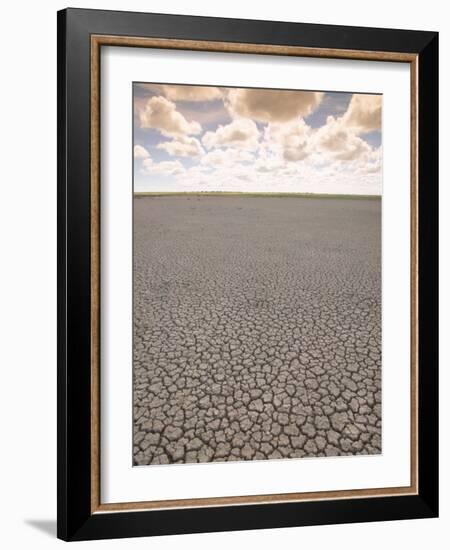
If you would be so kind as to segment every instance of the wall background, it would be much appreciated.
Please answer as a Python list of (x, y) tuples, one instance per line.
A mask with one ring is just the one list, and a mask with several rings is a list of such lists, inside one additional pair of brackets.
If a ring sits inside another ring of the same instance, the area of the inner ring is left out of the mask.
[[(28, 0), (17, 4), (10, 3), (2, 9), (0, 113), (1, 144), (0, 181), (0, 249), (2, 256), (0, 271), (0, 317), (2, 382), (0, 386), (0, 409), (2, 444), (0, 475), (1, 539), (5, 548), (53, 548), (64, 543), (55, 539), (56, 489), (56, 10), (66, 7), (66, 3), (54, 0), (36, 4)], [(411, 0), (406, 10), (402, 3), (380, 0), (372, 5), (356, 0), (341, 2), (326, 0), (313, 4), (292, 2), (288, 0), (249, 2), (230, 0), (223, 4), (198, 0), (191, 4), (180, 0), (126, 1), (111, 0), (79, 1), (76, 7), (128, 10), (201, 15), (433, 30), (440, 31), (441, 159), (441, 281), (449, 280), (449, 187), (450, 168), (445, 162), (450, 145), (448, 130), (450, 86), (450, 33), (445, 5), (438, 0), (430, 0), (426, 3)], [(441, 368), (441, 519), (431, 520), (300, 528), (234, 533), (194, 535), (88, 543), (82, 547), (137, 548), (173, 549), (182, 546), (187, 549), (221, 548), (324, 547), (378, 549), (399, 544), (412, 550), (427, 547), (441, 548), (450, 534), (450, 488), (447, 464), (450, 458), (449, 404), (444, 391), (450, 380), (448, 369)], [(448, 285), (441, 285), (441, 366), (449, 365), (450, 355), (444, 340), (450, 329), (446, 308), (450, 305)]]

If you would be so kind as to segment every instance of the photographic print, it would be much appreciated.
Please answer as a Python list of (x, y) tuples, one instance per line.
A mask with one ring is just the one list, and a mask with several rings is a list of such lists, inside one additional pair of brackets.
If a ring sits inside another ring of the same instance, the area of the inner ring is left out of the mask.
[(381, 454), (382, 450), (381, 262), (382, 182), (382, 95), (345, 92), (221, 87), (134, 82), (133, 87), (134, 154), (133, 201), (133, 462), (134, 466), (225, 461), (292, 459)]

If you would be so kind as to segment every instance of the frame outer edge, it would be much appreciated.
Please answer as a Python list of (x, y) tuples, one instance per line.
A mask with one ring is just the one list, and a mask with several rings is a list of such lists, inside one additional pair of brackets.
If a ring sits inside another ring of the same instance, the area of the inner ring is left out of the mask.
[(90, 230), (86, 216), (90, 210), (89, 185), (89, 170), (85, 170), (91, 161), (87, 150), (90, 135), (84, 131), (90, 122), (88, 108), (90, 92), (81, 85), (89, 78), (89, 58), (83, 56), (84, 44), (86, 30), (71, 9), (57, 11), (58, 107), (58, 350), (58, 440), (57, 537), (65, 541), (74, 540), (91, 519), (89, 505), (91, 481), (90, 462), (90, 440), (86, 435), (90, 430), (90, 414), (89, 397), (91, 392), (90, 369), (90, 330), (89, 321), (86, 317), (90, 310), (90, 292), (89, 285), (90, 259), (89, 240)]
[(57, 84), (57, 223), (57, 313), (58, 320), (57, 325), (57, 430), (58, 434), (57, 451), (57, 537), (67, 541), (67, 449), (66, 445), (67, 431), (67, 418), (65, 389), (67, 380), (66, 375), (66, 264), (66, 165), (65, 161), (67, 144), (66, 135), (66, 11), (58, 11), (57, 16), (57, 65), (58, 69)]
[[(366, 42), (378, 38), (389, 46), (385, 48), (376, 48), (386, 52), (409, 53), (417, 54), (425, 47), (436, 33), (429, 31), (363, 26), (338, 25), (318, 23), (308, 23), (278, 20), (232, 18), (179, 14), (157, 13), (134, 11), (79, 8), (66, 8), (67, 12), (78, 25), (83, 26), (92, 34), (114, 34), (118, 36), (144, 37), (214, 41), (211, 37), (213, 23), (227, 29), (227, 41), (231, 43), (256, 43), (253, 39), (246, 40), (241, 35), (243, 30), (247, 33), (252, 30), (249, 26), (258, 27), (257, 32), (272, 35), (268, 43), (275, 45), (285, 45), (296, 46), (299, 39), (303, 48), (322, 48), (322, 41), (333, 42), (337, 40), (347, 45), (330, 45), (329, 49), (349, 49), (348, 43), (355, 40)], [(100, 19), (107, 26), (109, 31), (98, 31), (92, 28)], [(109, 30), (120, 22), (122, 31), (114, 33)], [(129, 26), (139, 26), (140, 30), (135, 32), (129, 32)], [(279, 32), (282, 26), (284, 32)], [(364, 50), (364, 46), (357, 49)], [(371, 51), (375, 48), (366, 48)]]
[(420, 52), (418, 81), (419, 85), (418, 122), (419, 144), (418, 156), (419, 202), (419, 332), (421, 336), (419, 346), (419, 387), (419, 494), (429, 508), (430, 517), (438, 517), (439, 511), (439, 439), (438, 344), (439, 335), (438, 330), (438, 284), (439, 280), (438, 265), (438, 218), (439, 214), (438, 201), (438, 170), (439, 152), (438, 148), (439, 130), (438, 103), (439, 96), (438, 79), (438, 41), (438, 33), (434, 33), (426, 47)]
[[(75, 68), (75, 58), (82, 66), (86, 61), (84, 53), (86, 37), (96, 32), (100, 16), (107, 21), (101, 24), (113, 30), (120, 25), (120, 17), (136, 18), (140, 15), (179, 24), (174, 34), (185, 33), (188, 20), (197, 20), (189, 36), (197, 35), (200, 20), (231, 24), (235, 21), (211, 18), (176, 16), (78, 9), (58, 11), (58, 500), (58, 537), (67, 540), (84, 540), (102, 538), (196, 532), (234, 530), (330, 523), (332, 506), (329, 501), (312, 503), (284, 504), (285, 516), (278, 505), (249, 506), (247, 515), (233, 512), (237, 507), (172, 510), (95, 514), (89, 514), (89, 500), (85, 498), (87, 480), (92, 483), (92, 470), (86, 471), (83, 451), (72, 453), (81, 435), (75, 431), (86, 424), (84, 415), (73, 426), (74, 398), (85, 394), (85, 374), (75, 376), (74, 359), (69, 362), (67, 353), (73, 345), (74, 334), (68, 346), (68, 330), (79, 315), (84, 315), (83, 304), (68, 321), (67, 297), (84, 282), (71, 273), (72, 281), (69, 287), (67, 281), (67, 260), (76, 245), (84, 244), (84, 233), (78, 241), (73, 234), (74, 223), (84, 212), (70, 213), (66, 206), (84, 207), (83, 199), (77, 199), (73, 188), (75, 176), (84, 176), (84, 145), (76, 140), (83, 134), (73, 130), (74, 97), (70, 98), (70, 81), (81, 74), (83, 86), (87, 67)], [(437, 287), (425, 290), (423, 278), (419, 274), (420, 335), (426, 335), (426, 345), (419, 348), (420, 365), (432, 358), (431, 373), (420, 375), (419, 409), (434, 426), (419, 421), (419, 458), (420, 488), (418, 496), (399, 497), (409, 510), (395, 511), (384, 498), (370, 504), (364, 498), (353, 511), (351, 499), (344, 499), (332, 522), (368, 521), (437, 516), (437, 398), (437, 362)], [(437, 284), (437, 148), (422, 147), (423, 139), (419, 144), (419, 183), (427, 178), (432, 188), (424, 194), (425, 184), (419, 187), (418, 216), (422, 222), (432, 217), (423, 230), (423, 222), (419, 228), (419, 267), (423, 271), (431, 260), (431, 269), (427, 269), (426, 281)], [(419, 131), (426, 140), (431, 137), (437, 138), (437, 103), (430, 118), (423, 109), (437, 99), (437, 34), (420, 31), (397, 31), (412, 40), (416, 47), (408, 46), (402, 51), (419, 53)], [(74, 160), (68, 145), (74, 141), (81, 158), (82, 167), (74, 172)], [(253, 23), (263, 32), (269, 22), (237, 20), (241, 27)], [(82, 46), (82, 54), (67, 56), (75, 42)], [(210, 516), (211, 524), (206, 521), (206, 528), (199, 526), (198, 513), (203, 511), (203, 520)], [(85, 255), (74, 255), (76, 265), (83, 267)], [(316, 34), (323, 25), (293, 24), (303, 28), (315, 27)], [(84, 88), (83, 94), (77, 108), (85, 108)], [(367, 520), (369, 509), (375, 514), (375, 518)], [(83, 329), (77, 329), (77, 336), (84, 337)], [(81, 114), (80, 127), (84, 125), (85, 114)], [(227, 516), (217, 520), (220, 510)], [(69, 388), (70, 377), (77, 387)], [(427, 449), (424, 444), (424, 433), (429, 444)], [(319, 517), (311, 516), (313, 510), (317, 510)], [(290, 23), (273, 22), (281, 27)], [(83, 487), (78, 488), (75, 482), (79, 479)], [(348, 32), (362, 29), (347, 27)], [(179, 525), (173, 526), (173, 520), (181, 521)], [(340, 27), (326, 26), (330, 31)], [(269, 510), (274, 510), (275, 517), (270, 516)], [(153, 36), (154, 22), (149, 33)], [(374, 37), (376, 29), (369, 29)], [(427, 44), (419, 48), (419, 42)]]

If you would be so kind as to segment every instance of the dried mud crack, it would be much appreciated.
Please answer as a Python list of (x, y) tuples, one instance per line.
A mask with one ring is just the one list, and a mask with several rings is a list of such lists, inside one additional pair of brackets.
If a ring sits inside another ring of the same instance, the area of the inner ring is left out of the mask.
[(170, 196), (134, 198), (134, 447), (134, 465), (368, 454), (381, 453), (381, 202), (377, 200), (247, 197)]

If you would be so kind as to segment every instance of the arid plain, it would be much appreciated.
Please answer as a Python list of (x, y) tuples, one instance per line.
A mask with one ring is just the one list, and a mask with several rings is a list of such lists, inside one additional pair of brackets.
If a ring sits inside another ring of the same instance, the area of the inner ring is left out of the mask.
[(312, 197), (175, 195), (171, 196), (134, 196), (134, 465), (374, 454), (381, 453), (381, 199)]

